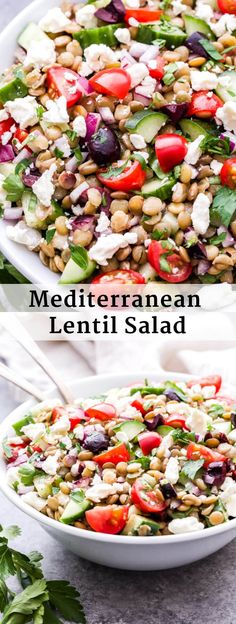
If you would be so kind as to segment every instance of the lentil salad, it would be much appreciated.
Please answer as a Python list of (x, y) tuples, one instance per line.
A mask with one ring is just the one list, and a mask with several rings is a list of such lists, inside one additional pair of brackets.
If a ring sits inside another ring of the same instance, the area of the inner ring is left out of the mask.
[(67, 2), (50, 10), (38, 23), (30, 23), (19, 36), (14, 64), (5, 72), (0, 85), (0, 200), (9, 238), (30, 248), (51, 271), (61, 274), (61, 283), (73, 283), (92, 279), (96, 282), (115, 280), (134, 283), (160, 279), (169, 282), (234, 282), (236, 221), (235, 158), (236, 107), (235, 54), (236, 7), (227, 0), (197, 0), (146, 2), (142, 0), (97, 0), (82, 6)]
[(50, 518), (81, 529), (112, 534), (147, 536), (180, 534), (204, 529), (227, 522), (236, 517), (236, 432), (235, 399), (221, 393), (221, 378), (217, 375), (189, 382), (169, 381), (157, 384), (148, 382), (110, 390), (100, 396), (89, 399), (79, 399), (72, 405), (63, 406), (57, 401), (40, 404), (13, 426), (14, 432), (10, 432), (2, 443), (2, 449), (7, 465), (6, 479), (10, 487), (14, 489), (24, 502)]

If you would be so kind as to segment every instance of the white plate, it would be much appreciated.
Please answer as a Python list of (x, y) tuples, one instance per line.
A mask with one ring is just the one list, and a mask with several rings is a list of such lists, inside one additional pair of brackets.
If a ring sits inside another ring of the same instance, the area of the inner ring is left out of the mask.
[[(6, 235), (6, 222), (0, 219), (0, 250), (9, 261), (30, 281), (37, 284), (56, 284), (58, 281), (58, 275), (52, 272), (43, 265), (39, 259), (38, 254), (32, 252), (22, 245), (12, 242)], [(21, 12), (14, 19), (3, 31), (0, 35), (0, 72), (4, 71), (7, 67), (11, 65), (13, 60), (19, 34), (30, 21), (38, 21), (47, 12), (49, 8), (60, 5), (59, 0), (37, 0), (30, 4)]]

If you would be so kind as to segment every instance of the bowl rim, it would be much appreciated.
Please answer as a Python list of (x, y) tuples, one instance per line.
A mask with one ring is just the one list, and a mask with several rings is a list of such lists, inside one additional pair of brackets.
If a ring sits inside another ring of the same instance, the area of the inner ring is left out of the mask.
[[(22, 511), (49, 529), (63, 533), (69, 536), (87, 540), (94, 540), (97, 542), (108, 542), (114, 544), (152, 545), (162, 545), (182, 543), (214, 536), (236, 528), (236, 518), (220, 525), (193, 532), (162, 536), (152, 536), (148, 537), (115, 535), (105, 534), (77, 528), (72, 526), (63, 524), (48, 517), (23, 502), (20, 496), (5, 482), (6, 466), (3, 456), (1, 454), (0, 459), (0, 491), (15, 505)], [(124, 381), (137, 381), (137, 375), (141, 377), (142, 373), (128, 373), (118, 374), (114, 373), (98, 375), (87, 376), (81, 379), (80, 383), (89, 384), (96, 378), (97, 382), (101, 383), (108, 382), (110, 387), (118, 387), (116, 383), (117, 377), (124, 377)], [(26, 411), (39, 403), (35, 400), (31, 399), (22, 403), (8, 415), (0, 425), (0, 444), (8, 429), (14, 421)], [(166, 380), (174, 376), (176, 380), (192, 380), (195, 376), (182, 373), (160, 372), (147, 371), (145, 375), (158, 380)], [(55, 390), (46, 394), (46, 400), (55, 398)], [(75, 381), (68, 384), (73, 388), (78, 382)], [(232, 392), (232, 386), (227, 385), (227, 389)]]

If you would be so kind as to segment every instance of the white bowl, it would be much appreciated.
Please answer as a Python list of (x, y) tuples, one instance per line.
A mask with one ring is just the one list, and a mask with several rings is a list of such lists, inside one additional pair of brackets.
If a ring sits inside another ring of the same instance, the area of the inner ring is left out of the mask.
[[(149, 537), (114, 536), (87, 531), (64, 525), (41, 514), (23, 502), (20, 497), (6, 484), (6, 465), (2, 456), (0, 458), (0, 488), (4, 495), (22, 511), (38, 521), (47, 532), (70, 550), (84, 558), (97, 563), (112, 567), (133, 570), (152, 570), (173, 568), (194, 562), (207, 556), (220, 549), (232, 540), (236, 535), (236, 519), (221, 525), (199, 531), (195, 533), (188, 533), (180, 535)], [(75, 397), (83, 396), (87, 397), (98, 394), (107, 389), (136, 382), (140, 379), (140, 375), (127, 373), (118, 375), (104, 375), (84, 378), (71, 384)], [(23, 416), (35, 402), (28, 401), (12, 412), (0, 426), (0, 443), (9, 431), (12, 424)], [(174, 373), (159, 373), (155, 375), (147, 373), (147, 377), (156, 381), (166, 380), (172, 378), (181, 380), (192, 377)], [(48, 396), (56, 396), (55, 391)], [(235, 394), (231, 387), (230, 394)]]

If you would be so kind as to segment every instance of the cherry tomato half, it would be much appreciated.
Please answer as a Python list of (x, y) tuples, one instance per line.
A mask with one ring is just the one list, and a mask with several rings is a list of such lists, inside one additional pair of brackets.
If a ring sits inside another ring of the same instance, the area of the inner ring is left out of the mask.
[(163, 512), (166, 507), (166, 502), (160, 500), (157, 496), (156, 492), (151, 486), (149, 482), (143, 477), (137, 479), (133, 485), (131, 491), (131, 498), (133, 503), (141, 510), (147, 513), (159, 513)]
[(153, 449), (159, 447), (161, 443), (162, 439), (162, 438), (158, 433), (150, 431), (151, 432), (145, 432), (141, 433), (138, 437), (138, 442), (143, 454), (145, 456), (150, 454)]
[(154, 10), (146, 8), (139, 8), (135, 9), (130, 8), (126, 9), (125, 17), (125, 21), (128, 22), (130, 18), (133, 18), (142, 23), (159, 21), (160, 18), (163, 12), (162, 10)]
[(185, 419), (178, 414), (177, 413), (169, 416), (165, 417), (165, 425), (170, 426), (174, 428), (180, 428), (186, 431), (189, 431), (189, 429), (187, 425), (186, 424)]
[(192, 272), (192, 268), (191, 264), (186, 262), (181, 258), (179, 254), (168, 249), (164, 240), (162, 243), (153, 240), (150, 244), (148, 250), (148, 260), (151, 265), (154, 269), (159, 277), (165, 281), (169, 283), (180, 283), (186, 281)]
[(137, 399), (135, 400), (131, 403), (131, 406), (136, 408), (137, 410), (141, 412), (142, 415), (146, 414), (146, 410), (144, 409), (143, 402), (140, 400)]
[(186, 449), (187, 451), (187, 458), (191, 460), (197, 460), (203, 458), (204, 460), (204, 466), (207, 467), (209, 463), (216, 462), (220, 462), (227, 461), (227, 457), (217, 451), (211, 449), (199, 444), (193, 442), (188, 445)]
[(113, 405), (106, 403), (99, 403), (101, 404), (97, 404), (92, 407), (88, 408), (85, 412), (85, 414), (89, 419), (94, 418), (102, 421), (106, 421), (111, 420), (116, 417), (116, 411)]
[(0, 121), (0, 140), (2, 136), (2, 135), (10, 131), (11, 127), (14, 126), (14, 120), (11, 118), (9, 118), (5, 120), (4, 119), (1, 123)]
[(116, 97), (121, 100), (125, 98), (129, 91), (131, 84), (131, 79), (128, 73), (124, 69), (118, 68), (112, 68), (99, 71), (93, 77), (88, 80), (92, 88), (98, 93), (105, 94)]
[(150, 60), (147, 64), (147, 66), (150, 76), (158, 80), (162, 79), (164, 75), (164, 71), (165, 61), (162, 56), (157, 56), (157, 58)]
[(130, 454), (125, 444), (123, 443), (122, 443), (118, 445), (109, 449), (109, 450), (104, 452), (92, 458), (97, 463), (102, 466), (104, 463), (109, 462), (113, 463), (116, 465), (120, 462), (124, 461), (125, 462), (129, 461), (130, 457)]
[(215, 375), (213, 376), (209, 376), (205, 378), (195, 379), (197, 380), (190, 381), (187, 383), (187, 387), (191, 388), (195, 385), (200, 385), (202, 388), (210, 386), (215, 386), (217, 394), (219, 391), (222, 383), (222, 379), (220, 375)]
[(219, 108), (223, 106), (223, 101), (216, 95), (212, 93), (210, 96), (208, 91), (200, 91), (193, 94), (192, 99), (189, 105), (187, 112), (187, 116), (192, 116), (192, 115), (196, 116), (200, 118), (213, 118)]
[(125, 168), (123, 172), (116, 176), (112, 176), (108, 178), (103, 176), (105, 172), (101, 171), (97, 176), (99, 181), (110, 189), (124, 192), (128, 192), (134, 190), (139, 190), (142, 186), (145, 180), (146, 176), (145, 172), (140, 165), (139, 161), (134, 161), (129, 167)]
[(224, 163), (222, 168), (220, 172), (220, 176), (222, 185), (225, 186), (225, 185), (232, 189), (236, 189), (236, 158), (228, 158)]
[(236, 16), (236, 0), (217, 0), (220, 11), (223, 13), (235, 14)]
[(58, 406), (52, 409), (52, 422), (54, 423), (64, 416), (65, 415), (69, 418), (70, 424), (70, 431), (73, 431), (78, 424), (85, 418), (85, 414), (83, 410), (80, 408), (72, 407), (67, 409), (67, 410), (62, 406)]
[(4, 456), (8, 464), (9, 463), (13, 463), (18, 457), (20, 449), (21, 450), (27, 447), (28, 443), (29, 442), (16, 443), (12, 442), (12, 443), (7, 444), (4, 451)]
[(64, 96), (67, 101), (67, 106), (70, 107), (74, 105), (80, 98), (83, 94), (83, 90), (81, 86), (79, 81), (79, 77), (77, 73), (70, 69), (58, 66), (50, 68), (47, 73), (47, 77), (48, 93), (51, 98), (55, 97)]
[(100, 275), (92, 280), (92, 284), (104, 284), (116, 282), (122, 284), (141, 284), (145, 283), (145, 278), (140, 274), (130, 269), (122, 270), (116, 270), (105, 273)]
[(124, 527), (128, 519), (129, 505), (108, 505), (103, 507), (101, 506), (96, 506), (92, 509), (87, 511), (85, 515), (87, 521), (90, 526), (94, 531), (103, 533), (112, 534), (117, 534), (121, 532)]
[(165, 173), (169, 172), (175, 166), (182, 162), (187, 152), (187, 141), (184, 137), (177, 134), (163, 134), (158, 136), (157, 136), (155, 144), (155, 152), (161, 168)]

